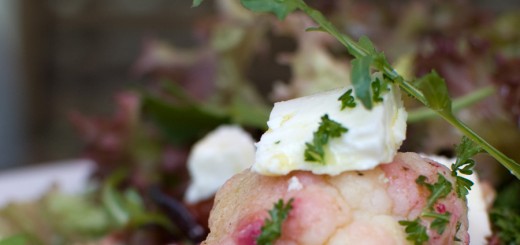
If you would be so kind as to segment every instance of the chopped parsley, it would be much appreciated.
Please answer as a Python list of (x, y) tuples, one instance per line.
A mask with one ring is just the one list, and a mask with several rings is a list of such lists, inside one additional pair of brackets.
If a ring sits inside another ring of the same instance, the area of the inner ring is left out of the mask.
[(386, 90), (384, 86), (387, 84), (383, 84), (379, 78), (376, 78), (375, 81), (373, 81), (371, 85), (372, 89), (373, 99), (374, 102), (383, 102), (382, 94)]
[(348, 131), (348, 129), (344, 127), (339, 123), (330, 119), (326, 113), (325, 115), (321, 117), (321, 122), (319, 127), (317, 131), (313, 133), (313, 138), (312, 143), (306, 142), (306, 148), (304, 154), (305, 161), (317, 162), (325, 165), (325, 152), (324, 148), (328, 143), (331, 138), (337, 138)]
[(452, 185), (442, 174), (438, 173), (438, 179), (436, 183), (432, 184), (426, 183), (426, 177), (422, 175), (417, 178), (416, 183), (424, 186), (430, 191), (430, 195), (427, 202), (426, 208), (428, 209), (432, 209), (433, 205), (438, 199), (446, 197), (452, 190)]
[[(433, 220), (430, 225), (430, 228), (437, 231), (438, 234), (443, 234), (444, 230), (445, 232), (446, 227), (449, 223), (451, 215), (451, 213), (447, 212), (446, 212), (442, 214), (434, 212), (426, 212), (422, 214), (422, 217), (426, 217), (433, 218)], [(460, 229), (460, 224), (459, 227)]]
[(436, 182), (432, 184), (428, 183), (425, 176), (421, 175), (416, 179), (416, 183), (427, 188), (430, 192), (425, 208), (419, 217), (412, 221), (403, 220), (398, 222), (405, 227), (405, 231), (407, 234), (407, 240), (413, 241), (417, 245), (422, 244), (429, 239), (428, 235), (426, 233), (426, 227), (422, 225), (423, 219), (432, 219), (429, 228), (436, 231), (439, 234), (443, 234), (450, 221), (451, 213), (447, 212), (440, 213), (435, 211), (433, 207), (434, 205), (439, 199), (444, 198), (453, 190), (452, 185), (442, 174), (438, 173), (438, 177)]
[(283, 199), (279, 199), (274, 205), (273, 207), (269, 212), (270, 218), (266, 219), (264, 224), (261, 228), (261, 234), (257, 237), (256, 242), (257, 245), (272, 245), (281, 235), (282, 224), (287, 218), (289, 214), (293, 207), (292, 204), (294, 199), (291, 198), (285, 205)]
[(345, 109), (346, 107), (353, 108), (356, 106), (356, 103), (354, 98), (352, 94), (352, 89), (349, 89), (342, 95), (337, 99), (340, 101), (341, 101), (341, 110)]
[(399, 224), (405, 226), (405, 231), (407, 234), (406, 240), (413, 241), (415, 245), (420, 245), (429, 240), (429, 237), (426, 232), (426, 228), (425, 226), (421, 224), (421, 219), (419, 218), (414, 219), (416, 220), (410, 221), (405, 220), (399, 221)]

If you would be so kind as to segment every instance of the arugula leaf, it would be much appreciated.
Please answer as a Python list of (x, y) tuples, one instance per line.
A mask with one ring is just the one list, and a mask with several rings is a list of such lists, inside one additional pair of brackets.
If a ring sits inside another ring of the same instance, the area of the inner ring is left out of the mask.
[(416, 183), (425, 186), (430, 192), (431, 193), (429, 197), (426, 205), (427, 209), (431, 209), (437, 200), (441, 198), (446, 197), (452, 190), (452, 185), (442, 174), (438, 173), (438, 179), (436, 183), (432, 184), (427, 183), (426, 181), (426, 177), (422, 175), (420, 176), (416, 179)]
[(449, 96), (447, 87), (444, 79), (439, 76), (434, 70), (428, 74), (420, 78), (416, 82), (416, 86), (424, 95), (426, 97), (427, 105), (429, 108), (440, 113), (451, 114), (451, 100)]
[(372, 56), (365, 56), (352, 60), (352, 66), (351, 79), (356, 97), (361, 101), (364, 107), (370, 110), (372, 107), (371, 84), (372, 80), (370, 71), (372, 62), (373, 60)]
[(291, 0), (241, 0), (242, 5), (248, 9), (254, 12), (260, 12), (273, 13), (281, 20), (285, 19), (286, 16), (297, 9), (299, 1)]
[(264, 224), (261, 228), (261, 234), (257, 237), (256, 241), (258, 245), (271, 245), (281, 236), (281, 232), (282, 224), (285, 221), (293, 207), (292, 204), (294, 200), (292, 197), (285, 205), (283, 199), (279, 199), (277, 203), (274, 204), (273, 208), (269, 212), (270, 218), (266, 219)]
[(407, 235), (406, 239), (410, 241), (414, 242), (415, 245), (420, 245), (429, 240), (429, 237), (426, 232), (426, 227), (421, 224), (421, 220), (418, 218), (412, 221), (403, 220), (399, 221), (399, 225), (405, 226), (405, 231)]
[(456, 147), (456, 151), (457, 159), (455, 163), (451, 165), (452, 176), (456, 177), (456, 192), (458, 197), (464, 197), (468, 194), (471, 189), (473, 182), (468, 179), (464, 177), (460, 176), (460, 174), (469, 175), (473, 174), (473, 168), (475, 165), (475, 161), (471, 158), (477, 154), (483, 151), (481, 147), (466, 137), (462, 137), (461, 143)]
[(320, 163), (325, 164), (325, 154), (324, 147), (328, 142), (330, 138), (335, 138), (339, 137), (344, 133), (348, 132), (348, 129), (344, 127), (339, 123), (329, 119), (328, 113), (321, 117), (321, 122), (319, 127), (317, 131), (313, 135), (313, 143), (306, 143), (306, 148), (304, 152), (305, 161), (317, 162)]
[(342, 110), (346, 108), (346, 107), (353, 108), (357, 105), (356, 104), (354, 97), (352, 95), (352, 89), (349, 89), (342, 95), (337, 99), (342, 103), (340, 111), (341, 110)]

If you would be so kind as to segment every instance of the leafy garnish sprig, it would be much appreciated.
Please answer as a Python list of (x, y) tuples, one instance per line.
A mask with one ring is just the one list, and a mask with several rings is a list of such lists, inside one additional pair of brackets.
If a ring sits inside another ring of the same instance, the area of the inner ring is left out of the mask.
[(456, 147), (456, 152), (457, 158), (455, 163), (451, 165), (452, 176), (456, 178), (456, 185), (455, 187), (458, 198), (465, 198), (474, 183), (460, 174), (469, 175), (473, 174), (473, 168), (475, 165), (475, 161), (471, 158), (475, 155), (483, 151), (481, 147), (466, 137), (462, 137), (461, 143)]
[[(327, 32), (335, 38), (346, 47), (350, 54), (355, 58), (352, 62), (352, 69), (351, 78), (355, 95), (362, 103), (368, 109), (372, 108), (373, 98), (371, 87), (372, 82), (370, 74), (372, 70), (380, 71), (384, 78), (390, 81), (398, 84), (400, 88), (439, 115), (487, 152), (509, 170), (515, 176), (520, 179), (520, 165), (512, 159), (508, 157), (490, 144), (472, 130), (464, 123), (454, 116), (452, 109), (452, 102), (449, 96), (445, 81), (434, 71), (412, 82), (406, 80), (393, 69), (382, 52), (378, 52), (367, 37), (361, 37), (358, 42), (343, 34), (330, 22), (326, 18), (323, 14), (309, 6), (302, 0), (240, 0), (243, 6), (255, 12), (265, 12), (274, 14), (280, 19), (284, 19), (288, 14), (297, 10), (301, 10), (305, 13), (317, 23), (318, 27), (310, 28), (310, 30), (317, 30)], [(197, 6), (201, 4), (202, 0), (194, 0), (193, 5)]]
[(270, 218), (266, 219), (264, 224), (261, 228), (261, 234), (256, 238), (257, 245), (272, 245), (281, 235), (282, 224), (287, 218), (289, 214), (293, 207), (292, 204), (294, 200), (292, 197), (285, 205), (283, 199), (279, 199), (274, 205), (272, 209), (269, 212)]

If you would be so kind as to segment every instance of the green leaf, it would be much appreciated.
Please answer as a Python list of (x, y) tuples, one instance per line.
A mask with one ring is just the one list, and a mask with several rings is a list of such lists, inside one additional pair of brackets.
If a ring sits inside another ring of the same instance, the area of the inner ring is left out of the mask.
[(373, 101), (376, 102), (383, 102), (382, 94), (388, 91), (388, 90), (386, 87), (387, 84), (383, 82), (378, 78), (376, 78), (376, 79), (371, 85), (373, 97)]
[(349, 89), (342, 95), (337, 99), (342, 103), (340, 111), (341, 110), (342, 110), (346, 108), (346, 107), (353, 108), (357, 105), (356, 104), (354, 97), (352, 95), (352, 89)]
[(472, 158), (477, 154), (483, 152), (482, 148), (477, 144), (468, 138), (463, 136), (460, 144), (456, 146), (456, 151), (457, 159), (455, 163), (451, 165), (452, 172), (452, 176), (456, 177), (456, 192), (459, 198), (464, 197), (468, 194), (471, 189), (473, 182), (468, 179), (464, 177), (460, 176), (460, 174), (469, 175), (473, 174), (473, 167), (475, 166), (475, 162)]
[(211, 111), (201, 106), (191, 104), (181, 105), (170, 103), (159, 98), (148, 95), (143, 95), (143, 109), (144, 115), (151, 119), (162, 131), (165, 136), (173, 143), (178, 144), (183, 144), (191, 142), (201, 138), (201, 137), (221, 124), (225, 124), (230, 122), (230, 117), (226, 115)]
[(425, 186), (430, 192), (431, 193), (428, 199), (426, 207), (427, 209), (431, 209), (437, 200), (441, 198), (446, 197), (452, 190), (452, 185), (442, 174), (438, 173), (438, 177), (437, 182), (433, 183), (435, 184), (430, 184), (426, 182), (426, 177), (422, 175), (421, 175), (416, 179), (416, 183)]
[(289, 214), (293, 207), (292, 204), (294, 200), (291, 198), (285, 205), (283, 199), (279, 199), (277, 203), (274, 204), (273, 208), (269, 212), (270, 218), (266, 219), (263, 226), (261, 228), (261, 234), (257, 237), (256, 241), (258, 245), (272, 245), (281, 235), (282, 224), (287, 218)]
[(192, 7), (197, 7), (204, 1), (202, 0), (193, 0), (192, 5)]
[(405, 231), (407, 235), (406, 239), (410, 241), (414, 242), (415, 245), (420, 245), (429, 240), (429, 237), (426, 232), (426, 227), (421, 224), (421, 220), (418, 218), (413, 221), (402, 220), (398, 222), (400, 225), (405, 226)]
[(130, 215), (127, 210), (123, 202), (123, 199), (116, 189), (116, 185), (124, 178), (124, 172), (117, 172), (110, 177), (103, 186), (101, 192), (102, 198), (102, 202), (105, 207), (110, 215), (118, 226), (120, 227), (124, 226), (128, 223), (130, 219)]
[(426, 99), (428, 104), (428, 107), (433, 110), (446, 114), (451, 114), (451, 100), (449, 96), (447, 87), (444, 79), (439, 76), (435, 71), (434, 71), (416, 80), (415, 86), (422, 92)]
[(325, 153), (324, 149), (325, 145), (327, 145), (330, 138), (335, 138), (339, 137), (344, 133), (348, 132), (348, 129), (344, 127), (339, 123), (330, 119), (326, 113), (324, 116), (322, 116), (320, 125), (317, 131), (313, 135), (313, 139), (312, 143), (306, 143), (306, 148), (304, 154), (305, 161), (317, 162), (325, 165)]
[(371, 83), (372, 80), (370, 71), (372, 62), (373, 61), (372, 56), (366, 56), (357, 58), (352, 61), (352, 66), (351, 79), (356, 97), (361, 101), (365, 108), (370, 109), (372, 108)]
[(423, 217), (426, 217), (433, 218), (433, 220), (430, 224), (430, 228), (437, 231), (438, 234), (443, 234), (446, 228), (450, 221), (451, 213), (449, 212), (442, 214), (434, 212), (427, 212), (422, 214)]
[(500, 207), (498, 208), (493, 208), (490, 213), (491, 221), (497, 231), (495, 232), (499, 237), (502, 244), (520, 244), (520, 213), (516, 212), (512, 209), (505, 207)]
[(281, 20), (285, 19), (287, 15), (297, 9), (298, 5), (298, 0), (241, 0), (242, 5), (246, 8), (254, 12), (267, 13), (273, 13)]
[(0, 245), (25, 245), (29, 242), (26, 236), (22, 234), (16, 234), (18, 235), (13, 235), (6, 238), (0, 240)]

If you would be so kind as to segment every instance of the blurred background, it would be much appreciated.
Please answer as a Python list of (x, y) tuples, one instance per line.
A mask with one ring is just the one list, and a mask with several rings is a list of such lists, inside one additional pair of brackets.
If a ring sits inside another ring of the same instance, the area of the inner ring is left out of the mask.
[(192, 36), (189, 35), (193, 20), (211, 11), (211, 4), (192, 9), (190, 0), (47, 0), (40, 1), (23, 0), (1, 0), (0, 5), (0, 168), (23, 164), (36, 163), (69, 158), (77, 158), (81, 151), (81, 146), (66, 115), (74, 109), (89, 114), (109, 114), (114, 108), (113, 96), (115, 92), (132, 85), (136, 79), (131, 74), (131, 68), (142, 49), (144, 40), (149, 37), (157, 37), (183, 47), (192, 46)]

